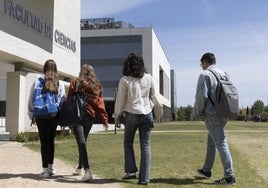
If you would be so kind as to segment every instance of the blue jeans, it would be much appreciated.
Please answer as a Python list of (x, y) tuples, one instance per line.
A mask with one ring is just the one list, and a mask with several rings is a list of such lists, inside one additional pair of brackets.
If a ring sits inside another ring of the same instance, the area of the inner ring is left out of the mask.
[(152, 112), (148, 114), (147, 115), (126, 113), (125, 121), (124, 136), (124, 146), (125, 168), (125, 172), (128, 173), (133, 173), (138, 171), (136, 164), (134, 151), (133, 146), (135, 135), (137, 128), (139, 131), (140, 146), (141, 156), (140, 166), (139, 177), (139, 181), (141, 182), (145, 182), (149, 183), (150, 179), (151, 154), (150, 145), (150, 139), (151, 131), (153, 127), (153, 117)]
[(225, 135), (224, 130), (224, 128), (227, 122), (227, 120), (223, 120), (223, 119), (216, 115), (211, 115), (213, 116), (206, 117), (205, 120), (206, 126), (209, 133), (208, 132), (207, 146), (207, 150), (206, 159), (203, 167), (204, 171), (209, 171), (213, 168), (214, 160), (215, 160), (216, 148), (218, 149), (218, 150), (222, 165), (224, 169), (224, 177), (228, 178), (229, 177), (234, 176), (233, 166), (232, 163), (232, 159), (228, 145)]
[(84, 124), (77, 125), (73, 126), (73, 130), (75, 135), (78, 147), (79, 155), (79, 159), (78, 168), (82, 168), (86, 169), (90, 167), (89, 164), (88, 156), (87, 151), (86, 145), (87, 143), (87, 138), (90, 131), (92, 127), (93, 123), (94, 122), (90, 120), (90, 121)]

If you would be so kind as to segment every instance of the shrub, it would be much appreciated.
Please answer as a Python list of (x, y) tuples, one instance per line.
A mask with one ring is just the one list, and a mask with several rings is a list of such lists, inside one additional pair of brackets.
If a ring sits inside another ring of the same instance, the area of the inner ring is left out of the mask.
[(16, 137), (16, 141), (19, 142), (28, 142), (29, 140), (29, 133), (25, 132), (21, 132), (17, 134)]

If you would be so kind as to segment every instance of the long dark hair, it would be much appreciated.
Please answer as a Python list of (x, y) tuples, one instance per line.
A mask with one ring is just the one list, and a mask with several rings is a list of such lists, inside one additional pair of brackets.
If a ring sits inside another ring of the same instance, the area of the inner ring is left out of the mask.
[(99, 82), (95, 74), (95, 72), (92, 66), (88, 64), (84, 64), (81, 68), (81, 70), (79, 74), (78, 81), (78, 91), (83, 91), (82, 85), (83, 87), (83, 82), (85, 81), (89, 84), (90, 84), (93, 90), (93, 93), (96, 94), (97, 94), (97, 91)]
[(142, 78), (144, 74), (145, 72), (146, 74), (146, 68), (145, 70), (143, 58), (139, 55), (135, 53), (130, 53), (127, 57), (124, 62), (123, 69), (123, 75), (125, 76), (129, 76), (137, 78)]
[(59, 81), (59, 77), (57, 73), (57, 66), (54, 60), (50, 59), (46, 61), (43, 68), (43, 72), (45, 77), (45, 84), (43, 89), (46, 91), (49, 91), (57, 94), (58, 93)]

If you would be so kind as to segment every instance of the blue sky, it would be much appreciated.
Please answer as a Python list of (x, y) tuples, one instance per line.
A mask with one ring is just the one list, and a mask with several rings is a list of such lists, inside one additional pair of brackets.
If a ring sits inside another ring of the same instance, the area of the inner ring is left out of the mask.
[(81, 18), (89, 18), (114, 17), (116, 21), (124, 21), (132, 23), (135, 25), (152, 26), (164, 50), (172, 68), (176, 71), (177, 93), (177, 100), (178, 106), (187, 106), (188, 104), (193, 106), (196, 89), (197, 79), (202, 70), (199, 65), (201, 56), (206, 52), (212, 52), (216, 55), (217, 61), (217, 66), (229, 73), (234, 84), (237, 86), (240, 98), (240, 107), (250, 107), (255, 101), (260, 99), (268, 106), (268, 83), (267, 79), (268, 67), (268, 18), (267, 14), (268, 0), (111, 0), (81, 0)]

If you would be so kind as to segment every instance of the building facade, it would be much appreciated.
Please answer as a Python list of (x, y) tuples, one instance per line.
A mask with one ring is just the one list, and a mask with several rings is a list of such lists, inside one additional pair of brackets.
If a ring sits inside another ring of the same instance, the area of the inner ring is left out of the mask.
[(94, 68), (97, 76), (103, 85), (105, 102), (109, 117), (111, 123), (113, 120), (112, 116), (114, 109), (114, 102), (119, 80), (122, 76), (122, 72), (123, 62), (129, 53), (134, 52), (142, 55), (144, 60), (146, 69), (148, 73), (152, 74), (155, 84), (156, 93), (158, 93), (158, 98), (164, 106), (164, 116), (161, 121), (167, 121), (171, 120), (171, 95), (170, 72), (170, 65), (162, 47), (152, 27), (142, 27), (136, 28), (132, 25), (121, 21), (115, 22), (113, 18), (105, 18), (101, 19), (81, 19), (81, 63), (82, 65), (86, 63), (91, 64)]
[(54, 59), (57, 64), (58, 69), (61, 79), (66, 79), (78, 75), (80, 67), (80, 1), (64, 0), (29, 0), (25, 1), (17, 0), (0, 0), (0, 68), (0, 132), (10, 132), (10, 139), (14, 139), (19, 132), (29, 131), (33, 127), (30, 127), (31, 118), (28, 113), (28, 104), (30, 88), (38, 75), (42, 74), (43, 63), (48, 59)]

